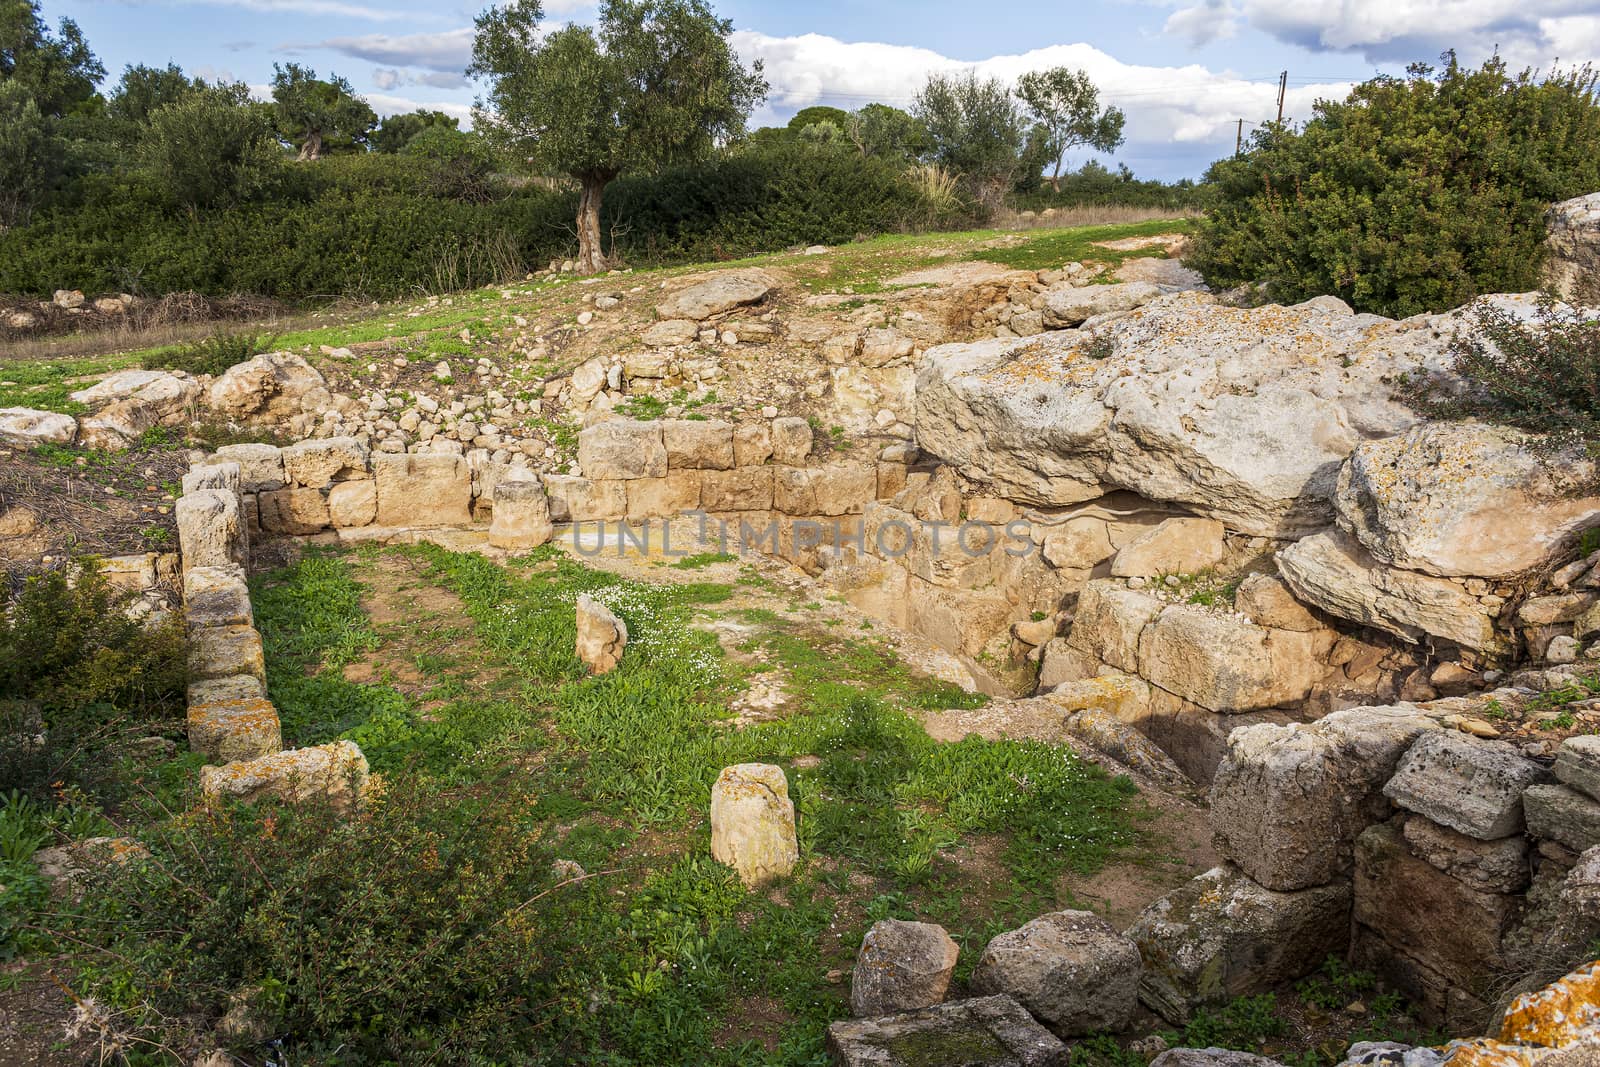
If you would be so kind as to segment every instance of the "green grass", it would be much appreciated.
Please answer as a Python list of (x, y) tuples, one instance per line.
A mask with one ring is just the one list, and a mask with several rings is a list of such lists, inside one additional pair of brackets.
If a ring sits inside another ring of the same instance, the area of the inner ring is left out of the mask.
[(74, 415), (83, 414), (85, 406), (69, 399), (69, 394), (84, 388), (111, 371), (138, 365), (138, 358), (129, 354), (80, 359), (56, 360), (0, 361), (0, 407), (23, 407)]
[(1125, 238), (1190, 232), (1192, 225), (1188, 220), (1157, 220), (1128, 224), (1031, 231), (1021, 242), (1001, 248), (985, 249), (969, 257), (1024, 270), (1042, 270), (1058, 268), (1069, 262), (1091, 260), (1120, 265), (1125, 259), (1163, 254), (1159, 248), (1122, 252), (1097, 246), (1095, 242), (1113, 241)]

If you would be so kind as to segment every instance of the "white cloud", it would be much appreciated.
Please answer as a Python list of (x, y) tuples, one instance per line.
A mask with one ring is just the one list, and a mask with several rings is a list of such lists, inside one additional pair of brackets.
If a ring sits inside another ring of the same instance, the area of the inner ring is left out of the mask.
[(1183, 38), (1193, 45), (1200, 46), (1219, 40), (1233, 37), (1237, 31), (1237, 18), (1240, 12), (1229, 0), (1203, 0), (1205, 1), (1176, 11), (1165, 21), (1164, 32)]
[(441, 71), (415, 71), (381, 67), (373, 69), (372, 82), (377, 89), (386, 91), (405, 85), (417, 85), (446, 90), (465, 88), (469, 83), (464, 74)]
[[(735, 32), (734, 45), (746, 60), (761, 60), (772, 88), (766, 113), (756, 115), (755, 122), (770, 121), (778, 114), (814, 104), (828, 104), (849, 109), (874, 100), (907, 107), (930, 73), (971, 71), (1012, 83), (1026, 71), (1064, 65), (1085, 70), (1101, 89), (1102, 99), (1123, 109), (1127, 115), (1126, 135), (1130, 144), (1230, 142), (1239, 117), (1251, 121), (1271, 117), (1276, 107), (1276, 84), (1253, 82), (1198, 66), (1162, 67), (1126, 64), (1086, 43), (1055, 45), (1016, 55), (998, 56), (969, 64), (926, 49), (873, 43), (850, 43), (815, 34), (780, 39), (751, 31)], [(1307, 117), (1315, 100), (1326, 97), (1342, 98), (1351, 87), (1345, 82), (1292, 88), (1285, 103), (1288, 117)]]
[(421, 109), (441, 111), (461, 120), (464, 128), (471, 125), (472, 107), (463, 104), (435, 101), (421, 101), (403, 96), (380, 93), (368, 93), (362, 95), (380, 117), (411, 112)]
[[(1237, 19), (1283, 42), (1313, 50), (1356, 53), (1375, 63), (1432, 61), (1446, 48), (1456, 48), (1465, 61), (1475, 62), (1497, 50), (1512, 63), (1548, 66), (1559, 56), (1566, 65), (1600, 58), (1600, 36), (1592, 0), (1296, 0), (1243, 0), (1236, 12)], [(1205, 26), (1228, 0), (1203, 0), (1182, 7), (1167, 20), (1167, 31), (1195, 39), (1192, 28)]]
[(333, 38), (309, 44), (281, 46), (280, 51), (298, 51), (315, 48), (326, 49), (393, 67), (417, 67), (460, 75), (470, 63), (474, 31), (471, 26), (441, 32), (400, 35), (378, 34)]
[(374, 21), (390, 21), (417, 17), (415, 13), (392, 8), (384, 8), (344, 2), (340, 0), (176, 0), (183, 4), (228, 7), (261, 13), (327, 16), (353, 18)]

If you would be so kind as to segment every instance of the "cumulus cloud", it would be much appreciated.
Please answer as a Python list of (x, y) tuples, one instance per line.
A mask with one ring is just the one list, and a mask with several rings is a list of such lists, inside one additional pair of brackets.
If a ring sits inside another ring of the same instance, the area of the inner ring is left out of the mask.
[(463, 127), (470, 127), (472, 115), (471, 106), (448, 102), (418, 100), (404, 96), (381, 93), (367, 93), (362, 95), (380, 117), (406, 113), (421, 110), (437, 110), (460, 119)]
[(387, 91), (405, 85), (416, 85), (448, 90), (465, 88), (469, 83), (464, 74), (439, 71), (412, 71), (393, 68), (375, 68), (372, 77), (372, 83), (379, 90)]
[[(1061, 66), (1084, 69), (1101, 89), (1103, 99), (1124, 109), (1128, 117), (1126, 132), (1130, 144), (1141, 142), (1218, 143), (1231, 138), (1237, 119), (1269, 118), (1276, 108), (1276, 85), (1248, 81), (1198, 65), (1159, 67), (1124, 63), (1086, 43), (1054, 45), (1020, 54), (998, 56), (972, 63), (955, 60), (926, 49), (873, 43), (851, 43), (816, 34), (779, 38), (742, 30), (732, 40), (746, 61), (761, 60), (772, 88), (767, 108), (772, 116), (814, 104), (829, 104), (849, 109), (874, 100), (907, 107), (930, 73), (973, 71), (981, 77), (996, 77), (1011, 83), (1026, 71)], [(1291, 88), (1286, 104), (1286, 115), (1305, 118), (1318, 98), (1344, 96), (1351, 88), (1346, 82)]]
[(1183, 38), (1193, 45), (1200, 46), (1219, 40), (1233, 37), (1237, 31), (1237, 18), (1240, 12), (1229, 0), (1204, 0), (1204, 2), (1177, 10), (1165, 21), (1164, 32)]
[(1228, 7), (1230, 26), (1242, 22), (1281, 41), (1311, 50), (1353, 53), (1379, 64), (1432, 59), (1448, 48), (1455, 48), (1465, 60), (1476, 61), (1498, 50), (1514, 64), (1548, 65), (1558, 57), (1568, 63), (1590, 61), (1600, 55), (1594, 0), (1303, 0), (1289, 5), (1278, 0), (1243, 0), (1236, 10), (1224, 0), (1203, 0), (1181, 7), (1167, 20), (1167, 31), (1204, 43), (1194, 28), (1214, 24), (1219, 7)]

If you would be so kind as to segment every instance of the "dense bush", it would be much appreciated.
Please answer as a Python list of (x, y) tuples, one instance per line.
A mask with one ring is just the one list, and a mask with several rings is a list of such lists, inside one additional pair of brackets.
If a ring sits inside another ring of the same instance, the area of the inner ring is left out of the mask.
[[(1421, 378), (1408, 384), (1408, 400), (1435, 418), (1480, 419), (1512, 426), (1540, 435), (1535, 447), (1544, 457), (1568, 460), (1575, 452), (1600, 463), (1600, 322), (1589, 320), (1578, 311), (1543, 299), (1532, 324), (1500, 306), (1485, 302), (1474, 308), (1472, 329), (1456, 336), (1451, 345), (1453, 379)], [(1600, 472), (1572, 488), (1593, 488), (1600, 483)], [(1562, 472), (1571, 476), (1578, 468), (1562, 462)]]
[[(280, 166), (269, 188), (229, 211), (175, 211), (156, 184), (141, 175), (90, 174), (27, 226), (0, 234), (0, 291), (42, 294), (64, 287), (91, 291), (253, 293), (294, 301), (350, 295), (384, 297), (488, 284), (572, 254), (576, 191), (485, 183), (477, 163), (452, 154), (419, 152), (328, 157), (313, 165)], [(955, 221), (926, 207), (895, 161), (861, 157), (853, 150), (779, 144), (653, 175), (621, 179), (609, 189), (602, 224), (606, 243), (631, 263), (724, 259), (801, 244), (846, 242), (858, 235)]]
[(1539, 80), (1527, 72), (1512, 77), (1497, 57), (1470, 71), (1447, 55), (1441, 72), (1415, 66), (1407, 79), (1380, 77), (1357, 86), (1345, 102), (1319, 102), (1315, 116), (1300, 130), (1271, 124), (1258, 131), (1242, 157), (1217, 163), (1209, 174), (1219, 189), (1190, 259), (1214, 286), (1259, 285), (1270, 299), (1289, 303), (1324, 294), (1337, 295), (1361, 310), (1399, 316), (1459, 306), (1481, 292), (1531, 290), (1538, 278), (1548, 204), (1600, 189), (1600, 108), (1591, 71)]
[(1013, 205), (1019, 210), (1041, 211), (1047, 208), (1098, 207), (1112, 206), (1155, 209), (1178, 212), (1203, 210), (1208, 205), (1211, 189), (1209, 185), (1197, 185), (1187, 179), (1170, 184), (1155, 180), (1138, 179), (1125, 168), (1115, 171), (1091, 160), (1076, 171), (1061, 175), (1059, 193), (1041, 178), (1033, 191), (1017, 195)]
[(220, 375), (230, 368), (272, 348), (274, 336), (265, 332), (253, 331), (230, 332), (220, 331), (199, 340), (153, 350), (142, 361), (143, 368), (178, 370), (197, 375), (205, 374)]
[(74, 579), (59, 570), (29, 578), (7, 610), (0, 611), (0, 791), (16, 789), (41, 797), (66, 787), (81, 787), (92, 794), (107, 792), (115, 782), (112, 756), (122, 743), (153, 732), (160, 723), (181, 714), (186, 668), (181, 630), (175, 621), (151, 629), (129, 618), (123, 609), (126, 597), (118, 594), (94, 565), (87, 563)]

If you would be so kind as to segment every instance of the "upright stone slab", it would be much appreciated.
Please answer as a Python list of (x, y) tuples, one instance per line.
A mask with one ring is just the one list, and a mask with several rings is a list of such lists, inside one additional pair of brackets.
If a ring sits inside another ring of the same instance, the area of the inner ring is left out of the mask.
[(1478, 840), (1495, 840), (1520, 832), (1523, 826), (1523, 792), (1529, 785), (1549, 779), (1543, 768), (1527, 759), (1506, 743), (1483, 740), (1457, 731), (1440, 730), (1421, 735), (1401, 760), (1396, 774), (1384, 788), (1384, 795), (1399, 806)]
[(825, 1043), (837, 1067), (941, 1067), (958, 1064), (962, 1067), (1068, 1067), (1071, 1061), (1068, 1047), (1031, 1017), (1024, 1008), (1009, 996), (997, 995), (945, 1003), (932, 1008), (871, 1019), (840, 1021), (829, 1026)]
[(1226, 1002), (1234, 997), (1263, 992), (1314, 971), (1331, 954), (1341, 952), (1348, 942), (1351, 899), (1351, 886), (1344, 882), (1286, 893), (1267, 890), (1230, 865), (1209, 870), (1147, 908), (1126, 933), (1137, 946), (1145, 968), (1139, 985), (1140, 1000), (1172, 1024), (1186, 1023), (1196, 1010)]
[(1089, 911), (1060, 911), (1039, 917), (1017, 929), (999, 934), (988, 943), (974, 970), (970, 984), (978, 993), (1004, 993), (1014, 998), (1059, 1036), (1077, 1036), (1103, 1031), (1119, 1031), (1126, 1027), (1136, 1007), (1141, 969), (1139, 946)]
[(238, 494), (222, 489), (207, 489), (181, 495), (174, 506), (184, 570), (200, 567), (248, 566), (248, 535), (243, 522)]
[(769, 764), (747, 763), (724, 768), (713, 787), (710, 808), (712, 857), (734, 868), (747, 886), (753, 887), (790, 873), (798, 859), (793, 804), (789, 797), (787, 781), (782, 768)]
[(593, 675), (603, 675), (615, 669), (619, 663), (629, 638), (626, 624), (604, 605), (587, 594), (581, 594), (576, 600), (576, 621), (577, 627), (576, 654)]
[(547, 543), (553, 534), (549, 502), (542, 483), (534, 479), (501, 481), (496, 485), (489, 537), (492, 546), (514, 551), (525, 551)]
[(190, 567), (183, 576), (184, 610), (185, 621), (192, 628), (253, 624), (252, 608), (243, 569), (237, 566), (215, 567)]
[(1351, 870), (1353, 840), (1368, 826), (1387, 817), (1391, 807), (1381, 792), (1403, 755), (1418, 736), (1438, 726), (1410, 704), (1338, 711), (1310, 725), (1258, 725), (1234, 731), (1210, 790), (1215, 848), (1267, 889), (1287, 892), (1329, 883)]

